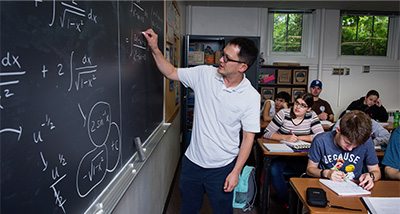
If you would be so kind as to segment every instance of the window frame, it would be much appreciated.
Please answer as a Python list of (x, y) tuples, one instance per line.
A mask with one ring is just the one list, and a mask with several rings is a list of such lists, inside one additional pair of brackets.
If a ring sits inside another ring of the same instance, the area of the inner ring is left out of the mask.
[[(268, 10), (268, 37), (267, 48), (269, 56), (294, 56), (307, 57), (311, 57), (312, 49), (313, 45), (312, 41), (313, 33), (313, 25), (315, 17), (315, 10)], [(294, 14), (295, 13), (299, 14), (299, 13), (303, 14), (302, 27), (301, 50), (300, 52), (281, 52), (272, 50), (273, 45), (274, 15), (276, 13), (290, 13)]]

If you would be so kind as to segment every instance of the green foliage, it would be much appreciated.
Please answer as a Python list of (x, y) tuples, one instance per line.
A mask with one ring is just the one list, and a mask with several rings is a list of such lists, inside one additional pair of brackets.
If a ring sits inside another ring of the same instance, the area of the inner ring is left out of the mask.
[(303, 14), (278, 13), (274, 13), (273, 40), (272, 51), (283, 52), (300, 52), (301, 50), (302, 28), (302, 24)]
[(389, 17), (385, 16), (365, 16), (349, 15), (345, 15), (344, 14), (342, 24), (341, 51), (341, 55), (353, 55), (376, 56), (386, 56), (387, 49), (388, 33)]

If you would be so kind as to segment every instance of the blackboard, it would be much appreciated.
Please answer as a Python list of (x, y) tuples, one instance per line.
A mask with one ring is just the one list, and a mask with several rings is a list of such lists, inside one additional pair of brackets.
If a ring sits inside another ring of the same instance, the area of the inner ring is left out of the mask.
[(1, 213), (83, 213), (135, 153), (134, 138), (140, 137), (143, 143), (163, 121), (163, 78), (157, 69), (141, 31), (151, 27), (159, 36), (160, 49), (163, 50), (164, 14), (164, 1), (53, 1), (29, 1), (0, 2), (1, 12), (1, 44), (0, 99), (1, 125), (0, 129), (1, 145)]

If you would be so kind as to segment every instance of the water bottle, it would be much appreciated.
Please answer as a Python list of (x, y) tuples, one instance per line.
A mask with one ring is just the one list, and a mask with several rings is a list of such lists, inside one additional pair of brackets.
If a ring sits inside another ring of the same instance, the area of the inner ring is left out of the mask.
[(397, 110), (394, 115), (394, 119), (393, 126), (395, 128), (399, 126), (399, 110)]

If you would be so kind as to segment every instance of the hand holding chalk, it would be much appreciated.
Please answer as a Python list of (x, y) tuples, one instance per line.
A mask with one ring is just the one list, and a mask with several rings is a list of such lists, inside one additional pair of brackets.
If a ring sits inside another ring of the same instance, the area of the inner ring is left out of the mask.
[(158, 48), (158, 43), (157, 45), (158, 40), (158, 36), (157, 35), (152, 29), (148, 29), (148, 30), (141, 32), (143, 34), (147, 41), (149, 46), (153, 52), (157, 50)]
[(147, 33), (143, 31), (144, 32), (140, 32), (144, 35), (146, 35), (146, 34), (150, 37), (151, 37), (153, 36), (149, 33)]

